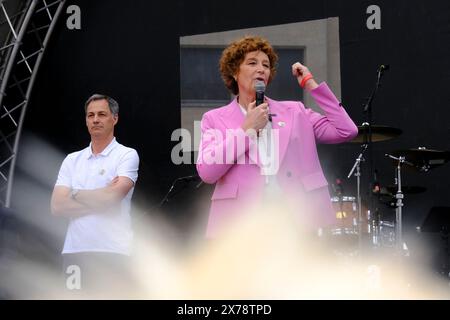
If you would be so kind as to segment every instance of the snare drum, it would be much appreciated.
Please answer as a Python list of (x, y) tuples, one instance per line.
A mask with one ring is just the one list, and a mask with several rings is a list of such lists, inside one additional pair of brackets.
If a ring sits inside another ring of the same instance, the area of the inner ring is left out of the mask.
[[(332, 231), (332, 235), (358, 235), (358, 208), (356, 198), (351, 196), (345, 196), (337, 197), (331, 197), (332, 206), (334, 210), (335, 214), (335, 222)], [(368, 225), (367, 210), (362, 207), (362, 227), (361, 229), (363, 234), (369, 232), (367, 225)]]
[(357, 234), (358, 229), (357, 226), (357, 215), (358, 217), (357, 209), (357, 205), (354, 197), (346, 196), (336, 197), (331, 198), (332, 206), (334, 210), (335, 214), (335, 221), (334, 226), (332, 230), (333, 235), (348, 235)]

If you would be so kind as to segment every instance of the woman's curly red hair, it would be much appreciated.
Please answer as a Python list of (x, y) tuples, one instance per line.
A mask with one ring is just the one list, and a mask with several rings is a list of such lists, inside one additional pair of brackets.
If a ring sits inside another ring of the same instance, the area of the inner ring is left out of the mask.
[(278, 57), (273, 48), (266, 39), (256, 36), (246, 36), (233, 42), (223, 51), (219, 64), (221, 75), (226, 87), (234, 94), (237, 95), (239, 91), (238, 89), (238, 85), (234, 77), (238, 73), (240, 65), (244, 60), (247, 53), (255, 51), (262, 51), (268, 56), (270, 64), (270, 75), (268, 81), (270, 83), (275, 75), (276, 73), (276, 65)]

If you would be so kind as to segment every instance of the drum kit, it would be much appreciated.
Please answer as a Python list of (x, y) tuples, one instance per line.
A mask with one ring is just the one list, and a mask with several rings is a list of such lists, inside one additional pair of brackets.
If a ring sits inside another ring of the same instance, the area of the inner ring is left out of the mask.
[[(387, 126), (372, 124), (372, 104), (381, 85), (381, 81), (385, 73), (389, 69), (389, 65), (382, 64), (377, 71), (376, 83), (370, 95), (363, 106), (366, 120), (358, 129), (358, 134), (350, 143), (361, 144), (361, 150), (347, 177), (356, 176), (357, 192), (356, 198), (345, 196), (341, 193), (331, 200), (336, 212), (336, 222), (331, 232), (331, 236), (338, 236), (342, 238), (358, 238), (358, 248), (357, 252), (360, 256), (366, 247), (377, 248), (391, 248), (399, 256), (406, 256), (409, 252), (403, 240), (402, 223), (403, 203), (404, 195), (424, 192), (425, 188), (402, 185), (402, 168), (411, 169), (416, 172), (427, 172), (450, 161), (450, 151), (433, 150), (421, 147), (414, 149), (396, 150), (384, 156), (392, 161), (395, 167), (395, 186), (382, 187), (376, 182), (370, 184), (368, 208), (363, 208), (361, 196), (361, 162), (365, 161), (364, 155), (366, 151), (369, 164), (369, 177), (374, 177), (373, 143), (377, 143), (394, 139), (402, 134), (402, 130)], [(377, 211), (373, 209), (373, 200), (375, 196), (395, 209), (395, 217), (394, 221), (381, 220)]]
[[(404, 206), (403, 202), (405, 195), (419, 194), (426, 191), (426, 187), (412, 186), (406, 186), (402, 184), (402, 170), (407, 170), (413, 172), (427, 172), (450, 161), (450, 151), (433, 150), (421, 147), (421, 148), (396, 150), (384, 155), (391, 160), (395, 170), (395, 185), (381, 186), (377, 183), (371, 184), (370, 194), (381, 203), (395, 210), (395, 218), (393, 222), (381, 218), (379, 214), (372, 214), (375, 210), (364, 205), (361, 198), (361, 162), (365, 161), (364, 155), (370, 143), (376, 143), (393, 139), (401, 135), (402, 131), (396, 128), (386, 126), (372, 125), (369, 130), (369, 124), (365, 123), (358, 127), (358, 135), (349, 143), (356, 144), (361, 144), (362, 148), (347, 178), (356, 177), (357, 191), (356, 197), (342, 194), (342, 188), (335, 190), (335, 196), (331, 198), (332, 205), (336, 215), (335, 224), (331, 230), (331, 235), (344, 239), (352, 239), (353, 243), (358, 243), (358, 252), (361, 253), (368, 245), (372, 248), (389, 248), (393, 253), (403, 256), (408, 254), (407, 247), (403, 240), (402, 217)], [(370, 130), (371, 139), (368, 138)]]

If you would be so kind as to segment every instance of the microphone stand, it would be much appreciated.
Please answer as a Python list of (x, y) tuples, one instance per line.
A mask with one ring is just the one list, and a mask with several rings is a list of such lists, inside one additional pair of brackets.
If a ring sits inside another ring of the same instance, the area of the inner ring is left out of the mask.
[[(159, 203), (159, 204), (152, 206), (148, 211), (141, 213), (143, 214), (138, 215), (138, 218), (143, 218), (149, 212), (151, 212), (156, 209), (161, 209), (162, 206), (166, 203), (168, 203), (170, 198), (179, 193), (171, 194), (177, 183), (181, 181), (184, 181), (188, 183), (191, 181), (195, 181), (201, 178), (197, 175), (192, 175), (190, 176), (179, 177), (173, 181), (169, 190), (164, 197)], [(196, 185), (196, 189), (199, 189), (202, 184), (203, 186), (203, 182), (202, 181)]]
[[(192, 176), (188, 176), (180, 177), (174, 180), (168, 192), (167, 193), (158, 205), (157, 208), (161, 208), (165, 203), (168, 203), (172, 192), (176, 184), (181, 181), (189, 182), (195, 180), (199, 179), (199, 176), (194, 175)], [(201, 184), (202, 183), (198, 184), (196, 188), (198, 189), (201, 185)]]
[[(372, 104), (381, 84), (381, 80), (385, 70), (387, 70), (389, 66), (381, 65), (377, 71), (377, 78), (375, 86), (364, 107), (364, 111), (363, 111), (366, 116), (366, 121), (362, 126), (367, 126), (367, 130), (364, 130), (364, 143), (367, 147), (369, 155), (369, 204), (368, 209), (370, 213), (369, 219), (372, 220), (373, 204), (373, 196), (372, 191), (374, 183), (373, 179), (374, 173), (374, 168), (372, 136)], [(370, 225), (372, 225), (372, 221), (368, 221)]]

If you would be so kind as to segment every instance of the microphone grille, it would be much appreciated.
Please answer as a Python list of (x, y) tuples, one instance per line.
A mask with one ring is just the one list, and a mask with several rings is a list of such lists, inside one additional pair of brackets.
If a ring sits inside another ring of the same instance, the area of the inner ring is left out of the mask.
[(262, 81), (256, 81), (255, 85), (254, 86), (255, 91), (258, 92), (264, 92), (266, 87), (264, 82)]

